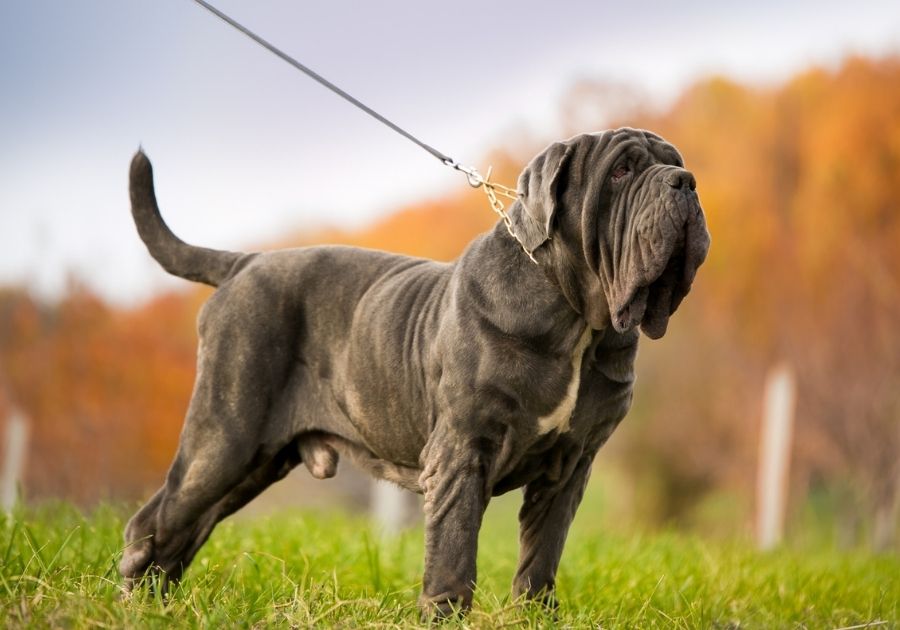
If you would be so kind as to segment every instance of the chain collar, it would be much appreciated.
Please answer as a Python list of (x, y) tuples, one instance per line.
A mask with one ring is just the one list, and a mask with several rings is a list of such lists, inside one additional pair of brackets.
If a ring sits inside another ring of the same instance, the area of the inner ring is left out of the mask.
[(512, 201), (517, 200), (520, 196), (517, 190), (508, 187), (491, 181), (492, 166), (488, 167), (486, 174), (482, 176), (475, 168), (462, 165), (452, 160), (446, 160), (445, 164), (465, 174), (469, 184), (474, 188), (482, 188), (486, 195), (493, 211), (501, 218), (509, 233), (516, 241), (523, 251), (534, 264), (538, 264), (532, 253), (526, 248), (513, 228), (511, 219), (505, 208), (505, 203), (498, 197), (503, 197)]

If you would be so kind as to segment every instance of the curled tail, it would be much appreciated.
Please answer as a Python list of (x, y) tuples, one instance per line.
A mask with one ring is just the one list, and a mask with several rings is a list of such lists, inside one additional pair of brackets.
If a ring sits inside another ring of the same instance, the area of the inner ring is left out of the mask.
[(203, 283), (216, 287), (233, 275), (254, 255), (198, 247), (186, 243), (173, 234), (162, 218), (156, 201), (151, 163), (140, 149), (133, 158), (130, 169), (130, 194), (133, 217), (140, 236), (154, 259), (169, 273), (186, 279)]

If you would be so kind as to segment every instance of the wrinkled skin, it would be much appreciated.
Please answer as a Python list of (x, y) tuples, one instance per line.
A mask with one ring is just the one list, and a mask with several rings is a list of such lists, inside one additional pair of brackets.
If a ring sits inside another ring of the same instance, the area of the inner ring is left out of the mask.
[(216, 251), (185, 244), (172, 235), (158, 213), (149, 161), (140, 152), (131, 163), (132, 209), (138, 229), (151, 254), (172, 274), (220, 287), (200, 312), (197, 380), (178, 450), (163, 488), (129, 521), (120, 569), (129, 587), (147, 571), (163, 571), (166, 580), (178, 579), (217, 522), (240, 507), (301, 462), (319, 479), (334, 475), (340, 456), (347, 456), (374, 475), (425, 495), (426, 553), (421, 605), (426, 615), (445, 615), (471, 606), (478, 532), (489, 497), (520, 487), (525, 494), (520, 514), (520, 560), (513, 584), (514, 593), (551, 602), (560, 555), (597, 451), (629, 410), (639, 327), (651, 338), (661, 337), (705, 256), (710, 242), (691, 176), (674, 147), (643, 130), (623, 129), (576, 137), (550, 146), (532, 161), (519, 178), (520, 198), (510, 207), (515, 239), (501, 223), (474, 240), (456, 262), (447, 264), (356, 248), (327, 246), (253, 254)]

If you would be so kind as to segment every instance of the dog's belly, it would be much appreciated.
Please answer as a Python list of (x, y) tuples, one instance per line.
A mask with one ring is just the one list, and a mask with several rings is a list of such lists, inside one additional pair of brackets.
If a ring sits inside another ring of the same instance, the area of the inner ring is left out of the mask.
[(358, 444), (369, 452), (369, 459), (414, 468), (419, 466), (419, 456), (427, 441), (428, 428), (430, 424), (428, 414), (424, 405), (417, 411), (413, 405), (371, 396), (357, 389), (352, 389), (346, 393), (346, 418), (359, 437)]
[(346, 417), (360, 437), (360, 443), (378, 459), (409, 468), (419, 467), (419, 456), (435, 423), (436, 415), (434, 392), (441, 373), (433, 342), (437, 335), (443, 308), (442, 302), (449, 273), (447, 266), (429, 262), (412, 261), (377, 281), (357, 304), (335, 391)]

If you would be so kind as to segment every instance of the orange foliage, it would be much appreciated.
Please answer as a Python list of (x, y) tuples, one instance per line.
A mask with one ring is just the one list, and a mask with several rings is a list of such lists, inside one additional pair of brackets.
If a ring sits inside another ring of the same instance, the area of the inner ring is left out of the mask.
[(900, 263), (900, 58), (875, 61), (853, 58), (834, 74), (814, 69), (775, 89), (746, 88), (719, 78), (696, 85), (666, 114), (629, 122), (656, 130), (679, 147), (695, 174), (713, 238), (711, 253), (684, 311), (663, 344), (645, 346), (643, 361), (652, 364), (650, 384), (637, 394), (649, 397), (646, 422), (632, 437), (635, 447), (669, 465), (668, 475), (701, 490), (726, 484), (752, 497), (761, 384), (765, 369), (777, 360), (787, 360), (798, 370), (799, 400), (794, 491), (801, 497), (815, 485), (839, 483), (853, 488), (854, 503), (897, 515), (900, 502)]
[[(747, 87), (719, 77), (693, 85), (666, 113), (648, 115), (631, 93), (615, 100), (613, 110), (626, 124), (651, 128), (678, 145), (696, 176), (713, 238), (712, 250), (693, 291), (663, 342), (643, 344), (635, 410), (607, 451), (636, 469), (636, 475), (654, 475), (659, 489), (656, 511), (661, 518), (682, 517), (691, 499), (723, 486), (752, 497), (761, 383), (765, 369), (774, 361), (787, 359), (798, 368), (800, 411), (795, 466), (801, 496), (813, 480), (855, 479), (866, 499), (879, 506), (900, 493), (900, 397), (900, 92), (900, 59), (851, 59), (836, 72), (811, 70), (776, 88)], [(174, 449), (191, 388), (195, 353), (194, 316), (206, 290), (165, 295), (137, 309), (117, 312), (83, 290), (75, 290), (56, 306), (38, 305), (23, 291), (0, 292), (0, 369), (14, 398), (32, 419), (34, 440), (26, 488), (33, 495), (61, 494), (87, 501), (106, 495), (135, 496), (160, 479)], [(468, 190), (411, 206), (360, 232), (329, 231), (290, 239), (291, 243), (339, 242), (448, 260), (496, 220), (480, 191)], [(581, 128), (602, 123), (590, 120), (597, 101), (612, 97), (609, 89), (582, 81), (563, 108)], [(513, 184), (524, 162), (540, 145), (492, 155), (498, 181)]]

